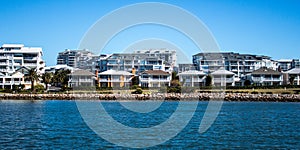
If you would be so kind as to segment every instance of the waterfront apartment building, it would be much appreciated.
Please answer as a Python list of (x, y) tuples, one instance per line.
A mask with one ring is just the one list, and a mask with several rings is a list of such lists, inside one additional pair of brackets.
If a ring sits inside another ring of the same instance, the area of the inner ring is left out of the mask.
[(0, 87), (5, 88), (12, 88), (13, 85), (25, 84), (24, 77), (24, 76), (27, 72), (30, 69), (35, 68), (38, 74), (40, 74), (44, 73), (45, 67), (45, 62), (42, 58), (43, 54), (42, 48), (40, 47), (26, 47), (22, 44), (3, 44), (0, 48)]
[(176, 63), (176, 51), (174, 50), (167, 50), (164, 49), (160, 50), (141, 50), (135, 51), (132, 53), (116, 53), (109, 55), (100, 55), (100, 58), (97, 63), (98, 65), (99, 71), (101, 72), (109, 70), (114, 70), (131, 72), (133, 68), (136, 70), (136, 73), (140, 73), (147, 70), (161, 70), (170, 72), (174, 69), (173, 68)]
[(286, 71), (290, 70), (294, 68), (300, 68), (300, 60), (298, 59), (281, 59), (279, 60), (278, 61), (278, 67), (279, 67), (281, 71)]
[(71, 67), (76, 68), (88, 70), (94, 72), (96, 65), (96, 60), (100, 57), (98, 56), (97, 56), (91, 52), (85, 49), (81, 50), (73, 50), (67, 49), (64, 51), (59, 53), (57, 57), (57, 65), (67, 65)]
[(276, 70), (278, 66), (277, 62), (273, 60), (268, 56), (258, 55), (242, 54), (230, 52), (222, 52), (218, 53), (199, 53), (195, 55), (193, 55), (193, 63), (196, 67), (197, 70), (203, 71), (207, 73), (210, 73), (224, 67), (226, 71), (230, 71), (236, 74), (236, 77), (240, 78), (241, 77), (254, 71), (262, 67), (266, 67), (271, 69)]

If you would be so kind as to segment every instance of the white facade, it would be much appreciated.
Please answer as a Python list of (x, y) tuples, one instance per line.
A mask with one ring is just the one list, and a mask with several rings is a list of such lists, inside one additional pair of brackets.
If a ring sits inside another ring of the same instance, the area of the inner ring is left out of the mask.
[(3, 44), (1, 48), (0, 49), (0, 72), (5, 73), (3, 74), (9, 73), (13, 73), (17, 70), (23, 66), (25, 67), (32, 68), (36, 68), (38, 73), (44, 73), (45, 62), (42, 58), (43, 55), (42, 48), (38, 47), (26, 47), (25, 48), (23, 44)]
[(107, 70), (109, 71), (105, 71), (98, 74), (98, 79), (100, 88), (101, 87), (129, 87), (131, 85), (131, 81), (133, 77), (133, 74), (125, 71)]
[(94, 77), (95, 75), (93, 73), (86, 70), (76, 69), (78, 70), (73, 70), (73, 72), (67, 76), (69, 76), (68, 86), (71, 87), (75, 88), (76, 89), (81, 89), (81, 88), (94, 86), (95, 81), (95, 77)]
[(251, 75), (251, 79), (254, 84), (254, 85), (263, 86), (267, 86), (282, 85), (283, 81), (283, 77), (282, 73), (279, 72), (272, 69), (265, 67), (263, 67), (259, 69), (252, 72)]
[(222, 69), (220, 69), (216, 71), (211, 73), (213, 80), (212, 84), (216, 86), (235, 86), (235, 73)]
[(203, 71), (189, 70), (190, 71), (185, 71), (178, 74), (177, 76), (179, 76), (179, 80), (182, 86), (188, 87), (192, 87), (203, 86), (205, 85), (205, 81), (206, 75)]
[(45, 67), (45, 62), (42, 58), (43, 52), (42, 53), (42, 48), (38, 47), (26, 47), (25, 48), (23, 44), (3, 44), (1, 48), (0, 49), (0, 88), (8, 88), (12, 89), (13, 85), (21, 85), (21, 84), (25, 85), (25, 89), (26, 89), (30, 88), (31, 82), (29, 81), (25, 81), (24, 79), (24, 75), (29, 72), (27, 71), (34, 68), (35, 68), (37, 72), (37, 74), (41, 74), (44, 73)]
[(139, 76), (140, 86), (143, 87), (159, 87), (170, 86), (171, 79), (171, 75), (167, 72), (160, 70), (149, 70), (144, 72)]

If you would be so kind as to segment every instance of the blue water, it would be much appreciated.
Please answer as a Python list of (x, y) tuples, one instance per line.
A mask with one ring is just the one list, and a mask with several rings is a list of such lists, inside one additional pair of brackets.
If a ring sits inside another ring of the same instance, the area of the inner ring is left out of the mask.
[[(219, 148), (254, 149), (280, 148), (293, 149), (300, 149), (300, 103), (278, 103), (246, 102), (225, 102), (222, 107), (221, 111), (214, 123), (205, 133), (201, 134), (197, 131), (208, 102), (199, 102), (196, 112), (189, 124), (176, 136), (172, 139), (164, 143), (150, 148), (163, 148), (214, 149)], [(122, 148), (106, 141), (93, 132), (84, 122), (79, 113), (75, 101), (37, 101), (33, 102), (23, 101), (0, 101), (0, 149), (58, 149), (87, 149)], [(156, 111), (146, 114), (136, 113), (129, 111), (121, 106), (118, 102), (105, 102), (104, 105), (107, 111), (114, 119), (128, 126), (142, 128), (146, 128), (157, 125), (170, 117), (177, 107), (178, 102), (165, 102)]]

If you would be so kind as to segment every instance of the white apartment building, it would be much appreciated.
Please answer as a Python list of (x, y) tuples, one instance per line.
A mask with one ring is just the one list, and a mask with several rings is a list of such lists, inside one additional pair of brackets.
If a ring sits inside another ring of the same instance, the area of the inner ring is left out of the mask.
[(197, 70), (201, 70), (207, 73), (210, 73), (217, 70), (221, 68), (225, 68), (225, 70), (235, 73), (238, 78), (242, 77), (262, 67), (266, 67), (275, 70), (279, 67), (277, 61), (272, 60), (271, 57), (258, 55), (242, 54), (230, 52), (221, 52), (219, 53), (199, 53), (195, 55), (193, 55), (193, 63), (196, 67)]
[(29, 72), (27, 71), (33, 68), (36, 68), (37, 73), (40, 74), (44, 73), (45, 67), (45, 62), (42, 58), (43, 55), (42, 48), (38, 47), (26, 47), (22, 44), (3, 44), (0, 48), (0, 88), (8, 88), (12, 89), (13, 85), (17, 85), (24, 84), (26, 88), (30, 88), (30, 83), (29, 81), (25, 81), (24, 76), (24, 75)]
[(37, 68), (37, 72), (39, 73), (43, 73), (44, 71), (45, 63), (43, 59), (42, 58), (43, 54), (42, 49), (41, 47), (26, 47), (25, 48), (23, 44), (3, 44), (1, 48), (0, 49), (0, 72), (1, 72), (5, 74), (9, 74), (13, 73), (17, 70), (23, 66), (25, 67), (32, 68)]
[(57, 65), (66, 65), (75, 68), (83, 69), (88, 70), (92, 72), (96, 71), (95, 70), (97, 59), (99, 59), (99, 56), (96, 55), (90, 51), (86, 49), (80, 50), (73, 50), (67, 49), (64, 51), (59, 53), (57, 57)]
[(159, 50), (141, 50), (135, 51), (132, 53), (116, 53), (109, 55), (103, 56), (105, 55), (100, 55), (100, 58), (97, 64), (100, 72), (111, 70), (126, 71), (130, 72), (134, 67), (136, 71), (136, 73), (140, 73), (147, 70), (161, 70), (165, 71), (170, 72), (172, 71), (174, 66), (176, 63), (176, 51), (174, 50), (169, 50), (161, 49)]

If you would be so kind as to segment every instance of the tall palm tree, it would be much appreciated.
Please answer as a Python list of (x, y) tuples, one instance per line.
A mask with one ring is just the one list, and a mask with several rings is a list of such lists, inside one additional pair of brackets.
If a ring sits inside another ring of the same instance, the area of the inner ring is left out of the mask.
[(33, 68), (29, 70), (28, 74), (25, 75), (25, 79), (30, 81), (31, 83), (31, 91), (34, 91), (34, 82), (38, 80), (39, 79), (39, 75), (37, 73), (36, 68)]
[(51, 83), (53, 78), (53, 74), (48, 72), (44, 73), (42, 76), (42, 80), (46, 87), (46, 90), (48, 90), (48, 84), (50, 84)]

